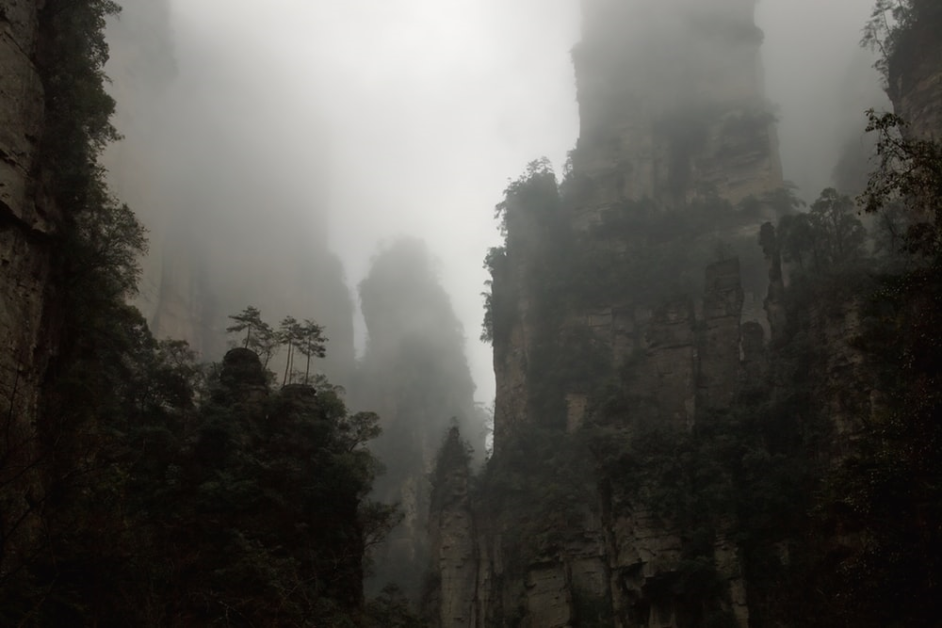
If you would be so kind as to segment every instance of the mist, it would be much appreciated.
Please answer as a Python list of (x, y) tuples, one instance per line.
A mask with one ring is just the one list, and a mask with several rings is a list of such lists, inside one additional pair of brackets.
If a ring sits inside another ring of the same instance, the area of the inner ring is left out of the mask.
[[(942, 612), (942, 569), (927, 559), (941, 547), (939, 388), (942, 235), (939, 130), (942, 126), (942, 2), (856, 0), (46, 0), (0, 0), (0, 335), (8, 346), (0, 381), (8, 406), (0, 478), (0, 615), (17, 625), (475, 626), (635, 626), (922, 625)], [(880, 56), (859, 45), (866, 20)]]
[[(480, 329), (483, 252), (498, 240), (492, 210), (508, 180), (536, 155), (546, 154), (561, 166), (577, 128), (569, 50), (578, 30), (578, 7), (567, 1), (516, 3), (512, 10), (497, 2), (406, 2), (395, 6), (377, 2), (311, 3), (283, 0), (259, 12), (253, 4), (215, 1), (170, 3), (169, 21), (176, 77), (163, 93), (158, 131), (143, 144), (167, 146), (161, 153), (178, 166), (163, 185), (177, 195), (188, 172), (199, 177), (204, 196), (193, 202), (170, 201), (156, 192), (138, 210), (150, 227), (166, 220), (167, 205), (200, 206), (200, 219), (243, 231), (236, 241), (272, 230), (250, 264), (258, 274), (266, 256), (283, 248), (280, 243), (305, 232), (312, 248), (328, 248), (342, 259), (349, 291), (365, 276), (370, 259), (381, 244), (405, 233), (427, 240), (464, 326), (480, 401), (494, 396), (489, 348), (474, 341)], [(362, 353), (367, 339), (361, 316), (357, 318), (357, 345)], [(124, 22), (140, 11), (129, 1)], [(231, 283), (243, 286), (248, 267)], [(145, 281), (145, 290), (156, 291), (155, 280)], [(328, 337), (337, 324), (328, 320)], [(122, 127), (129, 139), (136, 132)]]
[(800, 195), (808, 202), (813, 201), (823, 188), (834, 185), (831, 175), (847, 146), (855, 146), (866, 152), (870, 146), (864, 135), (866, 109), (888, 110), (891, 104), (882, 89), (880, 76), (872, 66), (876, 59), (873, 53), (860, 47), (863, 27), (869, 17), (873, 4), (870, 0), (833, 0), (826, 2), (811, 0), (763, 0), (757, 4), (757, 22), (766, 35), (763, 53), (768, 98), (776, 109), (779, 121), (778, 132), (785, 179), (797, 184)]
[[(352, 288), (365, 276), (377, 247), (404, 234), (425, 240), (463, 328), (478, 401), (490, 402), (494, 391), (490, 348), (476, 340), (482, 319), (483, 253), (499, 239), (492, 211), (506, 184), (532, 159), (546, 154), (559, 172), (579, 127), (570, 51), (580, 35), (579, 5), (569, 0), (504, 2), (471, 0), (382, 2), (363, 0), (339, 3), (278, 0), (261, 11), (252, 2), (177, 1), (166, 7), (166, 39), (152, 43), (166, 59), (147, 97), (151, 118), (121, 97), (122, 73), (113, 73), (120, 104), (136, 111), (136, 119), (119, 120), (119, 128), (126, 136), (124, 154), (147, 152), (159, 178), (144, 195), (132, 178), (118, 176), (117, 192), (135, 206), (158, 240), (169, 216), (183, 212), (190, 216), (177, 224), (205, 224), (200, 231), (188, 226), (176, 241), (200, 232), (213, 234), (199, 246), (224, 249), (237, 241), (238, 254), (226, 255), (217, 289), (229, 296), (215, 306), (215, 320), (247, 301), (268, 300), (276, 317), (310, 305), (327, 324), (333, 352), (363, 352), (368, 338), (361, 314), (356, 314), (355, 331), (343, 328), (355, 299)], [(765, 0), (757, 5), (757, 19), (766, 36), (762, 52), (768, 98), (776, 112), (785, 180), (795, 181), (802, 197), (810, 201), (826, 186), (846, 144), (862, 137), (864, 109), (885, 104), (870, 55), (857, 46), (870, 0), (829, 2)], [(329, 276), (310, 280), (319, 293), (304, 306), (281, 304), (265, 265), (285, 266), (301, 250), (311, 255), (310, 270), (337, 256)], [(129, 0), (123, 22), (155, 20)], [(145, 276), (143, 299), (159, 290), (156, 278)], [(117, 46), (118, 65), (128, 54)]]
[(396, 582), (415, 599), (420, 597), (424, 570), (429, 560), (425, 530), (429, 515), (429, 492), (426, 479), (434, 466), (437, 451), (450, 425), (458, 426), (478, 463), (483, 462), (485, 446), (485, 412), (474, 401), (475, 388), (465, 355), (465, 339), (450, 300), (438, 279), (437, 264), (422, 241), (404, 237), (384, 247), (373, 259), (368, 276), (357, 286), (369, 340), (348, 397), (353, 404), (379, 412), (385, 430), (370, 448), (385, 462), (385, 471), (374, 487), (374, 497), (384, 502), (402, 504), (403, 524), (373, 553), (375, 575), (367, 586), (376, 594), (387, 582)]

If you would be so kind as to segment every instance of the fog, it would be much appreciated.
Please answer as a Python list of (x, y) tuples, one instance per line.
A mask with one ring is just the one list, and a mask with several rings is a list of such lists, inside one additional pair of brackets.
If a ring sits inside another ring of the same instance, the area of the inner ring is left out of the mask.
[(466, 441), (474, 448), (476, 462), (482, 462), (485, 446), (483, 412), (474, 402), (474, 385), (464, 352), (464, 339), (449, 297), (438, 281), (426, 244), (406, 237), (388, 245), (373, 259), (368, 275), (357, 287), (368, 334), (368, 342), (348, 398), (357, 406), (370, 408), (382, 416), (384, 431), (370, 448), (385, 464), (385, 472), (374, 485), (374, 496), (387, 503), (401, 503), (404, 515), (402, 525), (373, 553), (375, 574), (367, 587), (375, 592), (389, 581), (395, 581), (416, 600), (420, 596), (423, 572), (429, 558), (424, 530), (428, 520), (429, 494), (425, 480), (434, 464), (436, 453), (451, 423), (458, 425)]
[[(477, 341), (482, 318), (483, 254), (499, 240), (492, 210), (508, 180), (518, 175), (529, 160), (546, 154), (559, 171), (579, 131), (570, 50), (580, 37), (579, 5), (573, 0), (272, 0), (264, 4), (232, 0), (171, 0), (167, 16), (159, 16), (158, 2), (127, 0), (126, 17), (112, 30), (138, 33), (115, 46), (115, 90), (124, 113), (118, 125), (128, 138), (112, 160), (118, 193), (127, 198), (152, 229), (153, 248), (160, 249), (173, 215), (184, 228), (169, 240), (228, 252), (216, 258), (212, 289), (231, 294), (213, 305), (215, 321), (249, 300), (276, 314), (312, 315), (296, 309), (310, 304), (327, 323), (333, 352), (354, 341), (345, 327), (355, 286), (366, 276), (371, 259), (382, 244), (404, 234), (424, 239), (463, 328), (478, 401), (489, 402), (494, 394), (490, 347)], [(756, 17), (766, 36), (763, 52), (769, 100), (776, 105), (785, 178), (795, 181), (807, 201), (825, 187), (847, 141), (861, 134), (864, 108), (882, 105), (877, 75), (857, 45), (871, 0), (761, 0)], [(265, 266), (286, 267), (301, 253), (308, 257), (297, 278), (286, 283)], [(360, 353), (366, 345), (366, 328), (357, 314), (355, 342)], [(160, 290), (152, 275), (143, 284), (144, 299)], [(166, 57), (159, 73), (140, 58)], [(307, 280), (314, 295), (306, 301), (296, 295)], [(331, 266), (325, 277), (311, 279), (312, 267)], [(185, 254), (164, 251), (163, 257), (183, 265)], [(160, 89), (142, 90), (150, 76), (160, 77)], [(219, 333), (219, 323), (206, 323), (209, 333)], [(344, 276), (326, 249), (341, 259)], [(166, 18), (165, 28), (148, 22)]]
[(863, 132), (866, 124), (864, 112), (869, 108), (886, 109), (890, 106), (881, 86), (880, 76), (872, 66), (875, 59), (872, 53), (859, 47), (863, 27), (869, 16), (874, 2), (870, 0), (762, 0), (757, 7), (757, 21), (766, 34), (763, 55), (768, 96), (778, 112), (780, 147), (786, 179), (795, 183), (806, 201), (812, 201), (822, 189), (832, 184), (831, 175), (847, 142), (856, 140), (859, 145), (868, 146)]

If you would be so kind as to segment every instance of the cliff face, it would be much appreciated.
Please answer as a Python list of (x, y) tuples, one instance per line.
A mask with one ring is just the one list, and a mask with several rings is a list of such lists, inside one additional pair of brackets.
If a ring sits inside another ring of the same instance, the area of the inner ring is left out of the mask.
[(37, 3), (24, 0), (4, 0), (0, 5), (0, 400), (4, 438), (0, 470), (0, 534), (3, 538), (0, 558), (5, 572), (14, 572), (27, 555), (17, 550), (35, 527), (35, 512), (24, 499), (37, 479), (34, 470), (36, 441), (35, 426), (39, 408), (41, 388), (49, 361), (57, 346), (47, 327), (47, 307), (55, 287), (49, 285), (54, 238), (61, 215), (44, 192), (44, 172), (39, 153), (39, 144), (44, 131), (44, 88), (34, 60), (39, 42)]
[[(753, 0), (731, 0), (704, 12), (699, 2), (619, 2), (584, 0), (584, 41), (574, 50), (582, 128), (566, 180), (558, 187), (554, 174), (538, 164), (510, 188), (501, 207), (507, 243), (488, 257), (493, 276), (489, 320), (496, 378), (495, 454), (473, 498), (456, 489), (450, 507), (431, 510), (433, 572), (441, 580), (436, 605), (440, 626), (561, 628), (570, 626), (688, 628), (699, 625), (748, 627), (750, 614), (743, 560), (728, 520), (667, 505), (673, 498), (652, 496), (643, 453), (610, 452), (642, 432), (667, 430), (682, 439), (696, 430), (710, 430), (711, 421), (750, 389), (768, 389), (770, 320), (756, 295), (766, 290), (766, 270), (756, 243), (759, 224), (772, 211), (761, 199), (782, 186), (773, 119), (764, 97), (759, 55), (762, 33), (754, 24)], [(741, 247), (754, 251), (742, 262), (735, 254)]]
[(43, 377), (45, 361), (51, 348), (42, 334), (44, 300), (49, 269), (50, 238), (54, 233), (59, 213), (43, 195), (41, 165), (38, 161), (39, 142), (43, 132), (44, 103), (42, 82), (34, 62), (37, 44), (38, 19), (36, 3), (26, 1), (4, 0), (0, 5), (0, 348), (0, 395), (9, 406), (3, 406), (6, 417), (25, 427), (34, 413), (38, 399), (38, 387)]
[[(545, 415), (538, 410), (544, 400), (526, 399), (499, 404), (497, 452), (475, 503), (466, 496), (466, 480), (443, 482), (450, 504), (431, 511), (433, 570), (440, 579), (440, 626), (524, 626), (552, 628), (571, 626), (656, 626), (661, 628), (703, 625), (706, 615), (689, 604), (682, 582), (690, 563), (692, 526), (660, 511), (660, 506), (633, 496), (625, 478), (602, 475), (587, 478), (599, 460), (579, 445), (588, 423), (600, 420), (598, 397), (581, 387), (565, 394), (565, 431), (548, 449), (535, 449)], [(677, 299), (653, 308), (596, 310), (568, 325), (585, 330), (620, 362), (628, 414), (605, 425), (606, 440), (620, 439), (640, 424), (688, 431), (713, 410), (726, 408), (742, 390), (746, 377), (741, 352), (746, 336), (742, 322), (743, 295), (737, 258), (712, 263), (706, 270), (706, 291), (702, 299)], [(749, 614), (738, 547), (720, 527), (704, 540), (707, 563), (721, 592), (715, 613), (745, 628)], [(496, 342), (496, 355), (537, 353), (538, 346), (509, 346)], [(541, 370), (552, 365), (528, 364), (522, 379), (540, 389)], [(561, 494), (551, 498), (545, 512), (535, 505), (559, 482)], [(544, 468), (520, 468), (522, 458), (546, 458)], [(745, 325), (764, 347), (764, 332), (756, 323)], [(557, 448), (573, 448), (570, 460), (559, 461)], [(516, 408), (519, 414), (510, 417), (500, 412)], [(518, 320), (510, 329), (526, 329)], [(521, 336), (509, 334), (510, 343)]]
[(429, 515), (429, 477), (435, 462), (435, 453), (452, 422), (471, 438), (481, 434), (473, 448), (482, 454), (484, 422), (474, 402), (474, 385), (464, 352), (464, 336), (448, 296), (435, 275), (431, 257), (421, 241), (402, 238), (378, 254), (368, 275), (359, 286), (361, 304), (369, 339), (353, 385), (348, 388), (350, 403), (379, 413), (383, 432), (370, 448), (385, 465), (385, 472), (375, 482), (374, 497), (386, 503), (400, 503), (405, 519), (373, 553), (376, 570), (369, 586), (377, 591), (389, 582), (395, 582), (413, 599), (420, 597), (423, 576), (430, 557), (426, 528)]
[(431, 578), (425, 585), (425, 603), (431, 610), (430, 623), (437, 628), (461, 628), (480, 625), (478, 591), (478, 540), (470, 494), (471, 474), (459, 431), (455, 426), (448, 433), (435, 467), (436, 489), (432, 495), (429, 524)]
[[(893, 103), (895, 112), (910, 124), (911, 131), (918, 137), (939, 139), (942, 135), (942, 70), (942, 40), (938, 32), (939, 16), (916, 23), (905, 37), (889, 64), (888, 93)], [(917, 2), (924, 13), (938, 12), (938, 8), (930, 8), (931, 2)]]

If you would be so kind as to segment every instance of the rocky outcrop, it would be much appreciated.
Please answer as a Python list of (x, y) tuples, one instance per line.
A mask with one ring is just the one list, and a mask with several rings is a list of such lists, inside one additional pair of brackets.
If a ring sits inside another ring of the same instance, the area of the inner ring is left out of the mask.
[[(820, 453), (829, 455), (835, 463), (854, 452), (855, 444), (861, 435), (868, 420), (874, 424), (880, 420), (875, 413), (880, 410), (877, 400), (879, 395), (875, 366), (871, 357), (853, 343), (854, 339), (860, 338), (864, 332), (862, 311), (866, 300), (861, 298), (828, 299), (823, 297), (806, 312), (806, 323), (813, 340), (816, 359), (814, 363), (813, 392), (815, 402), (832, 433), (829, 451)], [(854, 382), (851, 387), (846, 382)]]

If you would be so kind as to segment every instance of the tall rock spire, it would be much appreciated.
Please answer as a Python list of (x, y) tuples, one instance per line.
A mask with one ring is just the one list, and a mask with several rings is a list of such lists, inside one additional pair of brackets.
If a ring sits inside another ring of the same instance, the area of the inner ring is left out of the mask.
[[(437, 575), (463, 586), (441, 587), (440, 610), (466, 628), (480, 628), (512, 617), (519, 625), (687, 628), (707, 625), (750, 626), (750, 610), (742, 557), (732, 541), (729, 517), (712, 517), (702, 511), (689, 518), (627, 476), (629, 468), (655, 473), (645, 460), (644, 433), (668, 434), (682, 442), (707, 427), (739, 399), (747, 380), (757, 389), (765, 385), (765, 330), (769, 327), (756, 295), (767, 290), (768, 274), (758, 244), (759, 224), (780, 208), (782, 184), (774, 122), (765, 94), (759, 53), (764, 35), (755, 23), (754, 0), (583, 0), (583, 41), (573, 50), (582, 130), (561, 185), (546, 163), (534, 162), (522, 178), (511, 183), (499, 208), (506, 242), (487, 256), (493, 277), (484, 334), (493, 341), (496, 382), (494, 451), (479, 495), (472, 499), (473, 531), (468, 531), (467, 516), (433, 519), (432, 532), (451, 551), (463, 550), (440, 564)], [(463, 581), (454, 579), (455, 564), (467, 573), (470, 554), (478, 559), (475, 604), (468, 604)], [(698, 593), (686, 588), (692, 564), (702, 566), (712, 585)], [(478, 536), (473, 552), (464, 551), (468, 535)], [(682, 489), (673, 475), (668, 492)]]
[(576, 224), (593, 224), (606, 209), (624, 200), (651, 199), (664, 206), (676, 206), (700, 195), (713, 193), (734, 203), (783, 186), (773, 117), (765, 97), (760, 51), (764, 33), (755, 25), (754, 0), (720, 0), (708, 4), (693, 0), (583, 0), (583, 39), (574, 50), (581, 123), (581, 135), (573, 157), (573, 170), (592, 191), (574, 208)]

